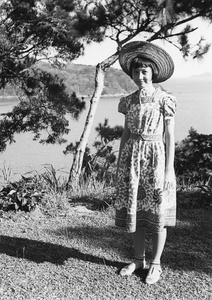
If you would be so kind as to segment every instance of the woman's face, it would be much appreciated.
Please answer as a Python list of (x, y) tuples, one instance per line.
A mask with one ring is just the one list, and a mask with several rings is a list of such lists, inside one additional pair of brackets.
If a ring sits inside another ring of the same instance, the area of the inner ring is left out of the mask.
[(152, 69), (149, 67), (141, 67), (137, 68), (133, 68), (132, 71), (132, 78), (134, 82), (140, 89), (143, 88), (147, 87), (151, 85), (152, 85), (152, 75), (153, 77)]

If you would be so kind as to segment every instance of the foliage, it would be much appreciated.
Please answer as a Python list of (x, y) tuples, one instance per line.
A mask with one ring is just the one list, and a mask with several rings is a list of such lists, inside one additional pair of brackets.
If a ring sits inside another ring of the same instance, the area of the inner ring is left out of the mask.
[(8, 211), (9, 210), (15, 210), (30, 211), (35, 208), (35, 207), (42, 197), (42, 194), (40, 190), (39, 186), (36, 186), (34, 178), (27, 178), (23, 177), (20, 181), (7, 184), (0, 192), (0, 209)]
[[(176, 145), (175, 166), (176, 171), (178, 180), (178, 191), (179, 197), (178, 197), (180, 205), (184, 207), (194, 207), (207, 206), (212, 204), (212, 135), (198, 134), (197, 131), (192, 128), (191, 127), (188, 137)], [(190, 191), (187, 189), (190, 185)], [(187, 199), (185, 203), (183, 198)], [(187, 194), (185, 197), (185, 192)], [(182, 202), (180, 199), (182, 198)]]
[(38, 1), (13, 0), (2, 3), (1, 7), (1, 40), (0, 47), (2, 59), (1, 60), (1, 87), (5, 87), (8, 82), (19, 84), (20, 81), (24, 81), (23, 76), (27, 70), (43, 57), (47, 58), (51, 55), (48, 52), (52, 46), (58, 52), (54, 60), (61, 58), (73, 58), (80, 54), (82, 45), (79, 41), (72, 27), (71, 20), (68, 16), (68, 13), (53, 1)]
[(69, 3), (65, 0), (56, 1), (54, 0), (33, 0), (29, 1), (23, 0), (9, 0), (1, 4), (1, 52), (3, 60), (1, 63), (3, 67), (1, 71), (1, 86), (3, 86), (12, 79), (17, 80), (21, 79), (22, 73), (36, 62), (43, 58), (50, 59), (56, 64), (59, 60), (71, 60), (77, 57), (82, 53), (85, 41), (90, 42), (96, 35), (98, 30), (92, 34), (84, 29), (83, 34), (79, 24), (79, 20), (77, 16), (79, 8), (76, 1), (69, 1)]
[(0, 210), (8, 211), (13, 210), (17, 211), (19, 210), (28, 212), (35, 209), (38, 204), (41, 204), (44, 211), (48, 209), (48, 210), (52, 210), (53, 207), (58, 209), (61, 208), (60, 200), (65, 192), (66, 181), (57, 172), (52, 165), (44, 165), (44, 171), (40, 174), (36, 173), (38, 172), (28, 174), (22, 177), (19, 181), (13, 182), (6, 182), (6, 185), (4, 185), (0, 192)]
[(192, 128), (191, 127), (188, 137), (176, 145), (176, 160), (175, 158), (176, 164), (176, 172), (178, 176), (186, 176), (190, 178), (195, 181), (202, 181), (205, 183), (210, 175), (212, 175), (212, 134), (207, 135), (203, 134), (198, 134), (197, 131)]
[(4, 168), (0, 169), (1, 177), (0, 175), (1, 179), (1, 184), (3, 185), (8, 184), (11, 180), (13, 173), (13, 172), (10, 166), (8, 164), (8, 166), (4, 163), (3, 162), (3, 167)]
[[(63, 134), (68, 134), (69, 130), (69, 123), (66, 118), (66, 114), (70, 114), (77, 119), (80, 113), (85, 107), (85, 102), (77, 97), (75, 93), (71, 95), (67, 94), (64, 89), (64, 86), (59, 78), (55, 76), (54, 78), (50, 75), (45, 74), (45, 82), (48, 76), (48, 83), (42, 83), (43, 77), (42, 77), (38, 87), (35, 84), (30, 92), (26, 91), (26, 94), (30, 93), (28, 98), (24, 98), (15, 106), (11, 112), (5, 113), (3, 118), (0, 121), (0, 151), (5, 151), (8, 142), (11, 143), (15, 141), (13, 134), (30, 131), (34, 134), (34, 140), (40, 139), (40, 143), (62, 143), (66, 141)], [(32, 81), (33, 77), (31, 77)]]
[(205, 42), (205, 38), (201, 37), (198, 43), (192, 46), (189, 39), (189, 34), (197, 29), (188, 22), (200, 17), (210, 21), (212, 20), (212, 4), (210, 0), (198, 1), (191, 1), (187, 3), (183, 0), (160, 1), (150, 0), (145, 1), (135, 0), (113, 0), (109, 1), (97, 1), (91, 4), (91, 2), (86, 5), (86, 11), (89, 18), (84, 20), (85, 13), (79, 14), (80, 23), (86, 28), (94, 24), (98, 25), (102, 34), (117, 42), (118, 45), (121, 46), (128, 41), (140, 33), (142, 34), (144, 40), (152, 41), (158, 39), (162, 39), (174, 44), (182, 53), (184, 57), (191, 55), (195, 58), (202, 58), (209, 48), (209, 44)]
[(39, 68), (38, 62), (42, 60), (48, 61), (55, 66), (62, 66), (65, 61), (74, 59), (83, 53), (84, 44), (89, 42), (98, 35), (98, 29), (97, 27), (91, 32), (85, 29), (82, 32), (78, 17), (79, 4), (75, 1), (37, 0), (25, 1), (27, 0), (10, 0), (1, 2), (0, 17), (0, 89), (8, 87), (16, 90), (20, 100), (20, 104), (12, 111), (4, 117), (0, 124), (1, 137), (0, 142), (0, 151), (5, 150), (7, 143), (14, 141), (14, 133), (25, 132), (31, 130), (35, 135), (35, 139), (39, 139), (41, 133), (44, 129), (49, 132), (47, 138), (39, 140), (42, 142), (52, 143), (65, 141), (62, 136), (68, 132), (68, 123), (65, 117), (67, 113), (76, 118), (84, 107), (84, 102), (76, 97), (76, 94), (68, 94), (64, 81), (57, 76)]
[(58, 173), (56, 172), (60, 170), (55, 170), (55, 168), (51, 165), (45, 165), (44, 167), (45, 171), (40, 175), (42, 181), (45, 182), (45, 190), (48, 191), (56, 193), (62, 193), (65, 188), (65, 182), (61, 175), (56, 174)]

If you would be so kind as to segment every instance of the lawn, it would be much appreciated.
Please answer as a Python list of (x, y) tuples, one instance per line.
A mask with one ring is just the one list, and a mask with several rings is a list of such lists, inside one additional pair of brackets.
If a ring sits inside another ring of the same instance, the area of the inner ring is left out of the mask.
[[(193, 209), (178, 209), (178, 217), (177, 226), (169, 229), (166, 247), (162, 257), (163, 271), (161, 280), (153, 286), (147, 286), (144, 281), (147, 270), (140, 271), (130, 277), (122, 278), (117, 271), (133, 257), (131, 237), (121, 229), (114, 226), (114, 212), (112, 208), (100, 212), (96, 207), (75, 201), (70, 203), (69, 209), (59, 211), (55, 216), (47, 216), (37, 207), (35, 211), (28, 213), (21, 212), (1, 214), (0, 253), (0, 267), (1, 271), (0, 292), (0, 300), (35, 299), (82, 300), (122, 300), (126, 299), (131, 300), (139, 299), (146, 300), (198, 300), (202, 299), (212, 300), (212, 207)], [(147, 236), (147, 258), (150, 259), (150, 250), (151, 235)]]

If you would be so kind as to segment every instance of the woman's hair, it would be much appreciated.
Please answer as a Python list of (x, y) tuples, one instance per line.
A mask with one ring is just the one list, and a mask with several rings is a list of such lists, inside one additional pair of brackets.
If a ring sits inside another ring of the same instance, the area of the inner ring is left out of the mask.
[(133, 68), (135, 68), (150, 67), (152, 70), (152, 75), (153, 73), (152, 78), (154, 82), (154, 78), (157, 77), (158, 73), (157, 67), (156, 67), (155, 63), (147, 59), (141, 57), (137, 57), (133, 59), (130, 65), (130, 75), (132, 79), (132, 72)]

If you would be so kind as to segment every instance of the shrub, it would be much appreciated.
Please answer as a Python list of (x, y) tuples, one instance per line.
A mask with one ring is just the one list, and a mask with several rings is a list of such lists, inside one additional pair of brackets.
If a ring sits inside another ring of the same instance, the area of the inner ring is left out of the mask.
[(175, 164), (175, 168), (177, 176), (180, 180), (188, 183), (189, 184), (198, 182), (205, 185), (209, 178), (212, 174), (212, 134), (208, 135), (203, 134), (199, 134), (191, 127), (188, 137), (179, 143), (176, 144)]
[(14, 210), (30, 211), (35, 208), (35, 207), (42, 197), (42, 193), (38, 185), (37, 185), (34, 177), (26, 177), (22, 176), (22, 179), (16, 182), (8, 183), (5, 187), (4, 186), (0, 192), (0, 209), (5, 211)]
[(37, 172), (33, 173), (28, 173), (27, 176), (22, 176), (21, 180), (14, 182), (10, 182), (5, 185), (0, 192), (0, 209), (5, 211), (12, 210), (19, 210), (28, 212), (34, 209), (38, 205), (36, 204), (42, 203), (44, 210), (45, 210), (47, 206), (52, 209), (64, 207), (63, 200), (67, 198), (64, 194), (66, 194), (65, 188), (66, 184), (65, 180), (58, 176), (56, 171), (52, 165), (44, 165), (44, 173), (38, 174)]

